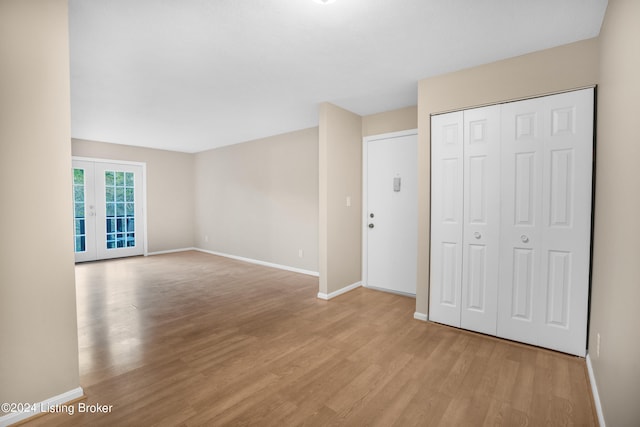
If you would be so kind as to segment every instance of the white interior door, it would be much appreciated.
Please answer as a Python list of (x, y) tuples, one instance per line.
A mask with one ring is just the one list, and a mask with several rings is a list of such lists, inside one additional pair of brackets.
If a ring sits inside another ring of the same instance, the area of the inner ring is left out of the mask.
[(463, 190), (464, 186), (463, 173), (464, 166), (463, 149), (463, 131), (464, 123), (463, 111), (433, 116), (431, 120), (431, 245), (430, 288), (429, 319), (433, 321), (460, 327), (463, 242)]
[(500, 105), (464, 110), (464, 178), (462, 280), (460, 327), (488, 334), (496, 335), (498, 282), (499, 278), (500, 186)]
[(74, 193), (75, 249), (77, 262), (140, 255), (144, 254), (144, 190), (143, 166), (139, 164), (119, 163), (111, 163), (100, 161), (74, 160)]
[(492, 106), (434, 116), (431, 121), (432, 131), (432, 196), (430, 320), (489, 334), (496, 334), (499, 249), (499, 209), (500, 169), (500, 106)]
[(366, 265), (363, 272), (366, 286), (415, 296), (416, 288), (417, 260), (417, 134), (411, 133), (398, 136), (384, 136), (365, 139), (366, 151), (366, 204), (364, 221), (366, 237)]
[(562, 94), (433, 116), (431, 120), (431, 163), (432, 167), (431, 212), (430, 320), (583, 356), (586, 346), (590, 260), (593, 141), (593, 88)]
[(593, 141), (593, 88), (503, 105), (502, 163), (503, 167), (502, 192), (501, 258), (499, 299), (498, 336), (534, 344), (581, 356), (585, 356), (586, 344), (590, 253)]

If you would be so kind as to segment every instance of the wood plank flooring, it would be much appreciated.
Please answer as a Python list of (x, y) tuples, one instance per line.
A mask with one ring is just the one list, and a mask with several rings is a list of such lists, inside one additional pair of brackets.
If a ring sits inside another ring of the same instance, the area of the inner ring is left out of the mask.
[(584, 359), (414, 320), (415, 299), (360, 288), (327, 302), (316, 298), (319, 279), (196, 252), (171, 254), (81, 264), (76, 267), (81, 385), (87, 397), (82, 404), (113, 405), (110, 413), (77, 413), (49, 414), (27, 421), (26, 426), (179, 426), (258, 425), (263, 426), (328, 425), (379, 426), (480, 426), (597, 425), (590, 393)]

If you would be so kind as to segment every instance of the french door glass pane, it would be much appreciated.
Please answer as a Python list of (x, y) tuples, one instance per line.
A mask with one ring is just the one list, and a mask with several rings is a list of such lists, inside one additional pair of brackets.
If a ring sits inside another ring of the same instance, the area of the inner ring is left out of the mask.
[(112, 171), (105, 171), (105, 191), (106, 213), (106, 245), (107, 249), (123, 248), (136, 246), (134, 225), (135, 223), (135, 184), (134, 173), (130, 172)]
[(86, 250), (85, 209), (85, 178), (83, 169), (75, 168), (73, 172), (74, 211), (74, 224), (75, 222), (74, 232), (75, 252), (83, 252)]

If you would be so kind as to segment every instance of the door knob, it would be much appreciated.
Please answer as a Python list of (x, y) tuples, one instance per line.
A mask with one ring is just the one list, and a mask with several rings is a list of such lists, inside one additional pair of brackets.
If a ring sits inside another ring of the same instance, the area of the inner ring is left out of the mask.
[(521, 235), (521, 240), (523, 243), (527, 243), (529, 240), (528, 236), (524, 235)]
[(374, 229), (374, 224), (370, 223), (369, 225), (368, 223), (368, 227), (372, 229), (373, 227)]
[(370, 217), (373, 218), (374, 218), (374, 213), (370, 213)]
[(476, 239), (480, 239), (482, 236), (480, 232), (474, 232), (474, 236)]

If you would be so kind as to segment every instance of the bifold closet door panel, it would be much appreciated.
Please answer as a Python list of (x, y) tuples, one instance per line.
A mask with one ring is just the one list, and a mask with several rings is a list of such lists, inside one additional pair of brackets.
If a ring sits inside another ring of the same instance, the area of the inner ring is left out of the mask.
[(463, 219), (463, 112), (455, 112), (431, 117), (431, 250), (429, 320), (459, 327), (460, 323), (462, 267)]
[(499, 269), (500, 195), (500, 105), (464, 110), (464, 153), (463, 226), (462, 299), (460, 324), (462, 328), (492, 335), (496, 335)]
[(541, 346), (581, 356), (585, 356), (589, 281), (593, 142), (593, 88), (502, 105), (502, 161), (500, 271), (498, 323), (498, 336)]
[(537, 283), (541, 282), (540, 274), (541, 230), (540, 225), (542, 214), (541, 193), (542, 189), (544, 130), (544, 115), (541, 111), (544, 104), (542, 98), (504, 104), (501, 109), (502, 123), (501, 172), (501, 201), (500, 284), (499, 291), (497, 336), (531, 344), (538, 344), (534, 312)]
[(578, 355), (585, 356), (589, 283), (592, 198), (594, 89), (586, 89), (572, 92), (435, 116), (431, 117), (432, 147), (430, 320)]
[(544, 148), (542, 209), (543, 213), (543, 257), (541, 261), (541, 275), (543, 283), (537, 314), (541, 320), (539, 328), (540, 342), (542, 346), (584, 357), (586, 353), (586, 341), (588, 314), (593, 179), (593, 132), (594, 102), (593, 88), (580, 91), (570, 92), (545, 98), (547, 115), (550, 120), (550, 136)]

